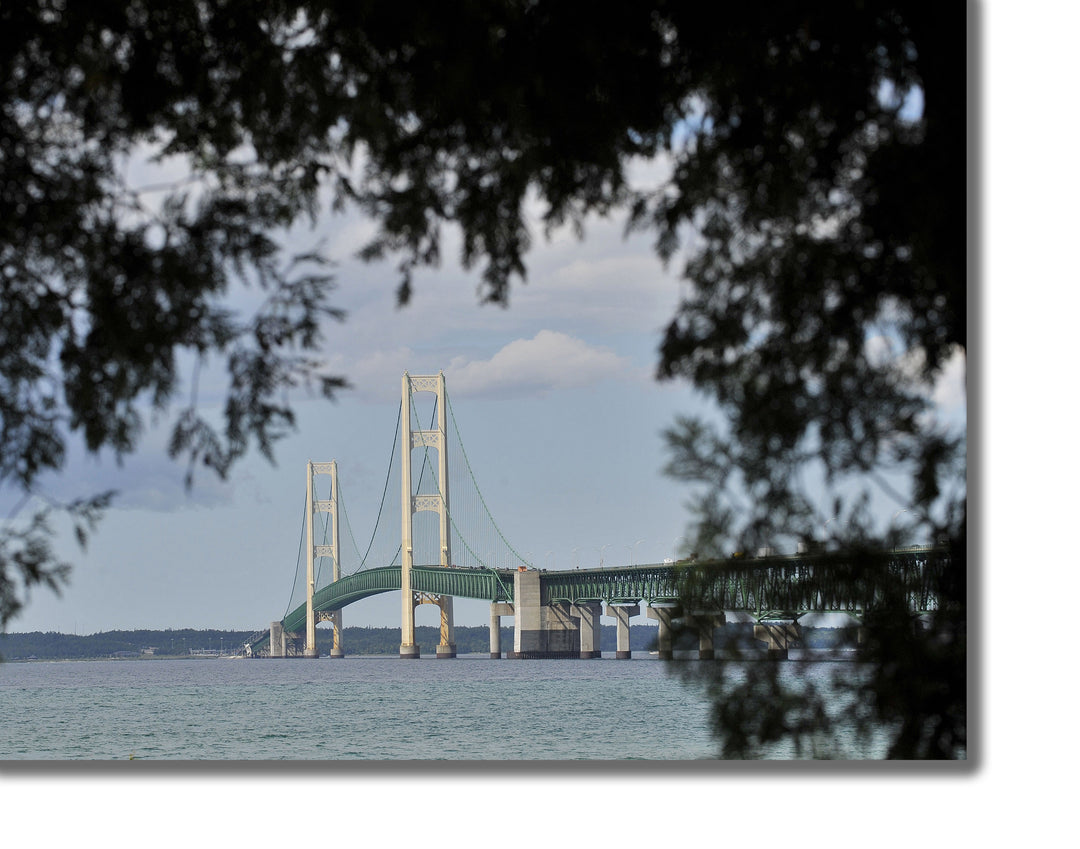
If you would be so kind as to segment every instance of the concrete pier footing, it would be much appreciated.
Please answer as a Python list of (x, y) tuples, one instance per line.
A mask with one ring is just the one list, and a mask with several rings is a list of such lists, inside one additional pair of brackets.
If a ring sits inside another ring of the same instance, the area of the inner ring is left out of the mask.
[(333, 611), (329, 618), (333, 627), (332, 646), (329, 657), (333, 658), (344, 658), (344, 652), (342, 642), (342, 636), (343, 632), (342, 621), (342, 614), (341, 609)]
[(696, 611), (688, 616), (687, 623), (697, 631), (699, 640), (698, 660), (715, 660), (715, 642), (714, 637), (716, 628), (724, 626), (726, 620), (724, 611), (708, 612)]
[(769, 659), (786, 659), (788, 655), (788, 648), (797, 646), (801, 638), (801, 630), (796, 620), (775, 620), (777, 621), (760, 622), (754, 626), (754, 639), (766, 642)]
[(449, 659), (456, 658), (456, 642), (454, 636), (453, 596), (438, 596), (438, 606), (440, 610), (440, 641), (436, 648), (436, 659)]
[(519, 569), (514, 577), (515, 632), (513, 650), (515, 658), (520, 658), (530, 653), (538, 653), (545, 647), (541, 629), (540, 574), (534, 570)]
[(490, 609), (490, 621), (489, 646), (491, 659), (502, 659), (501, 636), (501, 617), (505, 615), (514, 615), (514, 606), (505, 602), (493, 602)]
[(607, 607), (607, 615), (616, 619), (616, 659), (631, 659), (630, 640), (630, 618), (640, 614), (640, 606), (636, 603), (629, 604), (609, 603)]
[(673, 658), (672, 637), (671, 623), (676, 611), (675, 606), (648, 606), (647, 611), (647, 618), (658, 621), (658, 657), (662, 660), (669, 660)]
[(282, 621), (275, 621), (270, 624), (269, 647), (269, 653), (271, 658), (286, 657), (285, 638)]
[(492, 611), (490, 619), (489, 632), (489, 651), (491, 659), (501, 659), (502, 655), (501, 648), (501, 619), (500, 615), (494, 612), (495, 605), (492, 605)]
[(600, 618), (602, 609), (600, 602), (584, 602), (570, 606), (570, 614), (579, 621), (580, 643), (579, 659), (591, 659), (598, 658), (602, 655), (598, 647)]
[(399, 657), (403, 659), (418, 659), (420, 656), (420, 650), (418, 645), (406, 645), (402, 644), (399, 649)]
[(517, 659), (546, 658), (578, 658), (581, 651), (580, 617), (574, 615), (568, 602), (558, 602), (546, 605), (541, 605), (540, 572), (522, 568), (515, 573), (514, 598), (515, 631), (513, 651), (507, 653), (507, 657)]

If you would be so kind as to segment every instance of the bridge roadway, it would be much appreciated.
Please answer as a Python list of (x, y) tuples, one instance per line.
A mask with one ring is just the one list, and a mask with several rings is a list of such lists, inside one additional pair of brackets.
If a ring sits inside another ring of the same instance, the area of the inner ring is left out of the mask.
[[(880, 594), (873, 573), (901, 582), (912, 611), (929, 611), (937, 607), (932, 588), (948, 555), (941, 549), (925, 546), (861, 556), (858, 561), (863, 577), (860, 599), (852, 596), (849, 579), (837, 579), (836, 555), (829, 555), (829, 570), (819, 569), (823, 556), (811, 554), (567, 570), (515, 570), (472, 567), (412, 566), (411, 587), (414, 593), (486, 600), (491, 603), (491, 657), (502, 657), (498, 626), (501, 615), (515, 616), (515, 645), (508, 657), (595, 657), (600, 613), (616, 618), (618, 657), (629, 657), (629, 618), (640, 613), (640, 603), (646, 603), (648, 617), (659, 621), (660, 655), (670, 655), (670, 625), (678, 610), (681, 582), (690, 578), (708, 584), (711, 613), (697, 615), (701, 631), (700, 657), (712, 657), (712, 628), (724, 624), (724, 610), (750, 612), (761, 623), (756, 634), (773, 648), (783, 650), (798, 631), (794, 623), (802, 613), (824, 611), (863, 612)], [(401, 566), (387, 566), (352, 573), (314, 593), (313, 603), (315, 614), (331, 613), (362, 599), (382, 593), (401, 590)], [(306, 626), (306, 601), (287, 614), (279, 625), (285, 634), (301, 634)], [(272, 640), (270, 630), (250, 645), (253, 655), (265, 650)]]

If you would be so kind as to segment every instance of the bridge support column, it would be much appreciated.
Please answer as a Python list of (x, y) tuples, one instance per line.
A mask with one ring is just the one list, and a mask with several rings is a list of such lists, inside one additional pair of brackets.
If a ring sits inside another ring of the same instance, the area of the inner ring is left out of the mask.
[(658, 607), (648, 606), (647, 617), (658, 621), (658, 657), (662, 660), (669, 660), (673, 658), (671, 621), (676, 612), (676, 607)]
[(714, 641), (715, 629), (724, 625), (726, 620), (723, 610), (716, 613), (694, 613), (689, 622), (698, 631), (699, 643), (698, 655), (700, 660), (715, 660), (715, 645)]
[(580, 619), (580, 659), (587, 659), (597, 658), (601, 656), (601, 652), (598, 648), (599, 624), (601, 613), (601, 603), (579, 603), (571, 606), (571, 613)]
[(331, 658), (344, 658), (344, 653), (342, 643), (342, 614), (341, 610), (333, 611), (333, 616), (331, 620), (333, 627), (333, 640), (330, 655)]
[(436, 659), (450, 659), (456, 657), (456, 644), (454, 638), (453, 605), (453, 596), (439, 596), (437, 602), (440, 609), (440, 642), (436, 649)]
[(712, 660), (715, 658), (714, 637), (712, 627), (699, 629), (699, 648), (698, 652), (699, 660)]
[(282, 622), (277, 621), (270, 623), (269, 651), (270, 658), (281, 658), (286, 657), (286, 648), (285, 635)]
[(515, 640), (513, 655), (509, 655), (517, 659), (536, 658), (559, 658), (578, 657), (580, 653), (579, 620), (570, 614), (569, 603), (541, 605), (540, 571), (521, 568), (515, 574), (514, 596)]
[(640, 615), (640, 609), (638, 604), (615, 604), (609, 603), (607, 607), (607, 615), (616, 618), (617, 636), (617, 642), (616, 659), (631, 659), (630, 640), (630, 617)]
[(540, 596), (540, 575), (538, 571), (519, 568), (514, 577), (515, 636), (513, 654), (514, 658), (523, 658), (530, 655), (534, 656), (543, 651)]
[(567, 602), (548, 604), (542, 611), (542, 623), (544, 642), (544, 651), (546, 656), (563, 658), (570, 657), (577, 658), (581, 656), (580, 633), (580, 621), (572, 612), (572, 605)]
[(514, 609), (512, 605), (504, 602), (495, 602), (491, 604), (491, 613), (489, 638), (490, 654), (491, 659), (502, 659), (501, 640), (501, 616), (506, 615), (513, 615)]
[(754, 626), (754, 639), (766, 642), (769, 658), (786, 659), (788, 648), (797, 644), (800, 638), (800, 631), (797, 621), (791, 620), (776, 620), (778, 621), (760, 622)]

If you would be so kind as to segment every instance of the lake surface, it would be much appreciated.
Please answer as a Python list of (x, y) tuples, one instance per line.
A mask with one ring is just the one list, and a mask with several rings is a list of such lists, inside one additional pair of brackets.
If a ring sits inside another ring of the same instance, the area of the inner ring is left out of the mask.
[[(699, 694), (672, 677), (666, 664), (644, 652), (630, 660), (492, 660), (485, 655), (406, 661), (393, 657), (347, 657), (343, 659), (205, 659), (0, 663), (0, 760), (346, 760), (583, 760), (641, 759), (685, 761), (717, 756), (708, 732), (708, 705)], [(842, 665), (857, 675), (857, 663), (805, 664), (803, 674), (823, 674)], [(884, 741), (844, 753), (848, 758), (881, 758)], [(782, 746), (769, 757), (792, 757)]]

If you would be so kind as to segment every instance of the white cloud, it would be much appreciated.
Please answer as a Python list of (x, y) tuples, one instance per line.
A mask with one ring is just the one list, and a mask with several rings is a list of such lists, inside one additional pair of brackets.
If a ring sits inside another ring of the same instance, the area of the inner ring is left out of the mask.
[(386, 350), (378, 350), (353, 358), (340, 354), (330, 357), (325, 368), (326, 373), (343, 375), (351, 385), (351, 391), (363, 401), (389, 401), (400, 396), (400, 379), (403, 372), (418, 370), (412, 364), (415, 358), (413, 351), (404, 345)]
[(531, 339), (518, 339), (506, 345), (488, 360), (468, 360), (464, 357), (455, 357), (445, 372), (456, 397), (494, 395), (513, 396), (542, 394), (552, 390), (585, 386), (610, 378), (626, 376), (629, 361), (607, 349), (591, 346), (579, 339), (560, 332), (544, 329)]
[(677, 275), (663, 266), (646, 238), (640, 234), (624, 239), (620, 227), (612, 220), (591, 220), (587, 225), (587, 241), (581, 242), (564, 235), (530, 255), (530, 283), (512, 294), (512, 304), (553, 322), (565, 322), (575, 326), (585, 324), (610, 332), (655, 333), (669, 320), (677, 307), (680, 291)]

